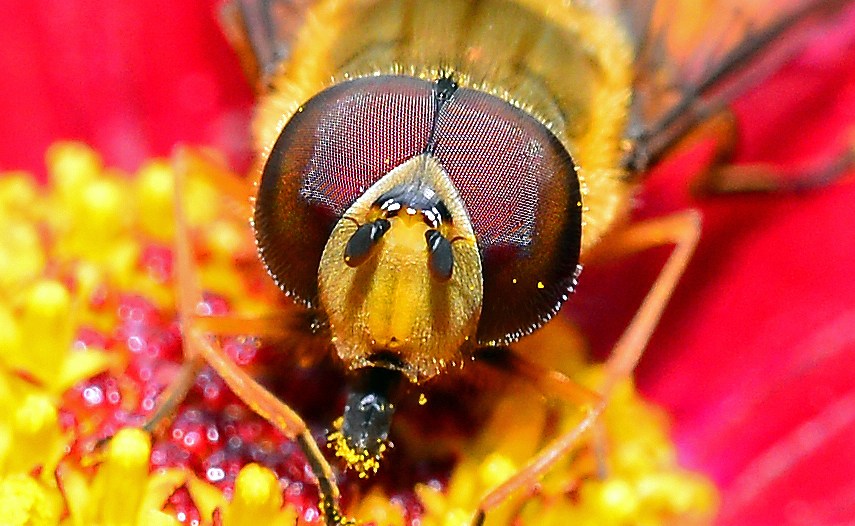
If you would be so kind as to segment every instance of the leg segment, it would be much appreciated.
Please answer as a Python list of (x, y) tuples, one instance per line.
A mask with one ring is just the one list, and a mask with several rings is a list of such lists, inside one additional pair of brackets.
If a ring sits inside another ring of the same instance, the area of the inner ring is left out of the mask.
[(790, 192), (807, 191), (828, 186), (855, 169), (855, 147), (848, 147), (834, 155), (811, 165), (786, 168), (764, 164), (744, 164), (738, 165), (724, 164), (711, 166), (707, 173), (698, 178), (695, 188), (703, 193), (712, 194), (759, 192)]
[[(210, 365), (221, 377), (233, 392), (245, 402), (254, 411), (269, 421), (288, 436), (296, 440), (307, 459), (318, 482), (321, 496), (320, 508), (328, 525), (347, 524), (346, 519), (341, 515), (338, 502), (340, 497), (331, 469), (302, 419), (294, 411), (259, 384), (228, 357), (219, 344), (205, 329), (216, 328), (216, 321), (200, 322), (201, 318), (195, 315), (195, 303), (201, 296), (196, 275), (193, 271), (192, 252), (187, 225), (180, 199), (184, 185), (184, 180), (192, 154), (183, 148), (175, 153), (175, 203), (176, 233), (174, 249), (177, 311), (182, 330), (185, 360), (193, 365), (184, 367), (177, 381), (180, 386), (170, 387), (170, 392), (176, 393), (176, 397), (169, 397), (164, 405), (177, 405), (195, 379), (195, 374), (204, 362)], [(224, 328), (235, 330), (239, 328), (227, 324)], [(247, 324), (243, 324), (241, 328), (252, 328)]]
[(567, 403), (583, 406), (595, 404), (600, 399), (600, 395), (579, 384), (564, 374), (528, 360), (524, 358), (507, 347), (496, 347), (479, 350), (475, 356), (475, 360), (480, 363), (486, 363), (498, 369), (518, 377), (523, 377), (534, 385), (545, 396), (552, 398), (557, 398)]
[(585, 416), (577, 426), (556, 438), (527, 463), (519, 472), (483, 497), (476, 512), (473, 524), (478, 525), (483, 523), (486, 512), (496, 507), (518, 489), (532, 486), (556, 462), (567, 454), (579, 443), (581, 436), (592, 428), (606, 407), (612, 389), (618, 381), (630, 375), (640, 357), (696, 247), (700, 233), (700, 215), (694, 209), (663, 218), (637, 223), (613, 234), (604, 240), (592, 256), (596, 259), (611, 259), (661, 245), (674, 244), (675, 248), (669, 257), (633, 319), (614, 347), (606, 364), (606, 377), (598, 397), (585, 408)]
[(701, 196), (724, 194), (758, 192), (791, 192), (808, 191), (828, 186), (855, 170), (855, 130), (850, 131), (850, 142), (836, 152), (809, 164), (787, 167), (763, 163), (752, 163), (732, 164), (739, 132), (735, 118), (730, 111), (724, 110), (702, 123), (680, 142), (674, 146), (675, 151), (690, 148), (702, 140), (714, 140), (714, 151), (710, 160), (691, 182), (691, 189), (694, 194)]

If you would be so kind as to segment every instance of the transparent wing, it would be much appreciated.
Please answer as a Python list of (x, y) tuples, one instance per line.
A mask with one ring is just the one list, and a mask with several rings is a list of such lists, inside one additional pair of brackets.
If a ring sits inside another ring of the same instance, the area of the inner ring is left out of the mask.
[[(808, 41), (842, 16), (855, 10), (855, 0), (574, 0), (593, 10), (617, 19), (626, 29), (636, 48), (634, 99), (627, 136), (630, 146), (624, 163), (631, 173), (640, 173), (660, 158), (675, 142), (708, 117), (722, 110), (736, 97), (776, 70)], [(248, 77), (260, 92), (290, 54), (292, 44), (309, 8), (319, 0), (229, 0), (221, 10), (221, 23), (227, 36), (239, 54)]]
[(581, 0), (589, 4), (591, 8), (618, 18), (627, 29), (636, 47), (636, 62), (634, 97), (628, 136), (631, 146), (625, 161), (630, 172), (639, 173), (655, 162), (684, 135), (708, 117), (720, 111), (742, 93), (779, 68), (809, 41), (855, 9), (854, 0)]
[(281, 63), (289, 57), (292, 43), (305, 19), (306, 13), (315, 0), (230, 0), (222, 5), (220, 12), (220, 22), (226, 36), (239, 55), (248, 79), (255, 84), (258, 90), (262, 90)]

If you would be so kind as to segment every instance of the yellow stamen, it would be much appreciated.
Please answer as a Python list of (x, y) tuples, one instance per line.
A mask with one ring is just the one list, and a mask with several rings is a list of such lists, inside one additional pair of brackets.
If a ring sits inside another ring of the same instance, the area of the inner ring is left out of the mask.
[(94, 511), (94, 516), (99, 517), (102, 524), (108, 524), (112, 526), (132, 526), (136, 524), (144, 492), (149, 475), (150, 440), (148, 435), (140, 429), (126, 428), (119, 431), (109, 443), (107, 455), (96, 476), (93, 486), (95, 498), (90, 504), (94, 509), (90, 508), (90, 513)]
[(51, 280), (43, 280), (38, 282), (27, 291), (24, 300), (24, 306), (20, 321), (21, 333), (27, 335), (26, 348), (12, 365), (24, 368), (41, 381), (48, 385), (52, 385), (58, 377), (62, 364), (69, 349), (73, 330), (71, 311), (71, 298), (69, 292), (61, 283)]
[(0, 242), (0, 267), (3, 271), (0, 275), (0, 292), (13, 293), (23, 284), (30, 282), (44, 272), (46, 261), (46, 254), (41, 242), (39, 234), (35, 225), (27, 221), (12, 217), (0, 217), (0, 228), (4, 232)]
[(4, 526), (54, 526), (58, 524), (62, 508), (61, 496), (57, 490), (41, 483), (31, 476), (23, 474), (12, 474), (0, 480), (0, 523)]
[(225, 512), (223, 522), (224, 526), (276, 526), (295, 523), (297, 513), (293, 507), (288, 507), (285, 511), (281, 510), (283, 501), (281, 488), (274, 473), (268, 469), (255, 464), (249, 464), (240, 471), (236, 480), (233, 500)]
[(138, 220), (140, 226), (145, 233), (161, 241), (168, 241), (172, 239), (174, 232), (173, 212), (174, 208), (174, 178), (171, 169), (167, 163), (162, 161), (152, 161), (145, 165), (138, 171), (134, 186), (134, 191), (138, 207), (139, 215)]
[(52, 185), (61, 199), (76, 199), (83, 187), (89, 182), (95, 179), (103, 171), (103, 164), (100, 156), (87, 146), (78, 142), (57, 142), (48, 149), (46, 157), (48, 171)]
[(181, 526), (181, 523), (173, 516), (159, 510), (154, 510), (150, 509), (142, 513), (140, 519), (138, 526)]
[(11, 472), (29, 472), (38, 467), (42, 467), (48, 474), (52, 472), (63, 453), (64, 443), (61, 439), (61, 433), (58, 423), (58, 416), (57, 409), (46, 395), (38, 394), (31, 394), (25, 398), (14, 414), (13, 421), (13, 438), (14, 454), (9, 457), (7, 463), (7, 470)]

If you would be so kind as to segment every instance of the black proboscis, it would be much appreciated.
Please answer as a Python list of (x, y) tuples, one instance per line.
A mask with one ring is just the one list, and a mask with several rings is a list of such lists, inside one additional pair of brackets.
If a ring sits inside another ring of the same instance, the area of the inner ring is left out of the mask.
[(382, 367), (369, 367), (360, 371), (357, 379), (348, 395), (344, 411), (341, 432), (349, 447), (355, 452), (361, 455), (376, 457), (382, 453), (381, 447), (387, 440), (395, 405), (390, 401), (396, 388), (404, 379), (402, 373)]

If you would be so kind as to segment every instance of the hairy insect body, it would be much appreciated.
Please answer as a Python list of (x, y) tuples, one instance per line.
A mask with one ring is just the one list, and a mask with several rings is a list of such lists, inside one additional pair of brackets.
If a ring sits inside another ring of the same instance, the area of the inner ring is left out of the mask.
[[(287, 59), (269, 80), (269, 90), (262, 97), (254, 127), (259, 147), (268, 158), (283, 130), (307, 100), (333, 85), (370, 77), (408, 77), (429, 82), (448, 77), (461, 88), (487, 94), (527, 113), (555, 137), (571, 157), (580, 197), (575, 204), (581, 208), (581, 241), (575, 257), (589, 249), (625, 210), (629, 190), (620, 166), (622, 143), (631, 91), (631, 48), (614, 22), (566, 2), (452, 1), (380, 0), (371, 2), (321, 1), (311, 9)], [(449, 366), (459, 364), (473, 344), (507, 343), (537, 327), (554, 313), (566, 297), (570, 284), (563, 280), (564, 290), (543, 301), (542, 311), (515, 326), (496, 322), (497, 328), (472, 331), (481, 310), (478, 256), (474, 253), (473, 234), (482, 250), (487, 242), (477, 217), (474, 232), (466, 231), (467, 215), (495, 197), (492, 189), (505, 183), (495, 181), (475, 191), (450, 186), (446, 191), (463, 197), (451, 197), (457, 241), (452, 242), (455, 266), (449, 284), (430, 281), (424, 261), (410, 268), (406, 261), (393, 261), (385, 247), (362, 268), (348, 268), (340, 255), (353, 231), (365, 223), (372, 201), (365, 198), (346, 214), (326, 245), (320, 269), (319, 294), (296, 292), (296, 296), (323, 308), (329, 317), (338, 354), (350, 369), (369, 365), (378, 351), (396, 345), (405, 352), (384, 364), (402, 370), (413, 382), (430, 378)], [(566, 226), (541, 216), (563, 214), (559, 207), (537, 207), (547, 192), (560, 193), (564, 189), (535, 188), (523, 181), (526, 195), (519, 195), (517, 205), (542, 217), (526, 220), (538, 234), (554, 229), (553, 238), (559, 240)], [(509, 276), (506, 294), (537, 294), (547, 278), (532, 280), (530, 290), (522, 288), (519, 275)], [(540, 245), (530, 255), (534, 263), (549, 256)], [(381, 242), (386, 247), (402, 234), (396, 232)], [(389, 268), (368, 274), (367, 266), (376, 269), (379, 261)], [(376, 112), (396, 112), (401, 108), (377, 106)], [(470, 291), (438, 300), (446, 291)], [(366, 148), (384, 148), (380, 143), (359, 143)], [(372, 129), (354, 130), (371, 136)], [(404, 169), (390, 163), (388, 171)], [(472, 134), (478, 141), (480, 131), (472, 128)], [(396, 335), (407, 333), (406, 344)], [(500, 150), (486, 154), (499, 157)], [(492, 299), (488, 289), (485, 305)], [(450, 331), (448, 323), (459, 325)]]
[[(617, 382), (631, 374), (700, 238), (700, 215), (696, 210), (632, 224), (620, 224), (630, 210), (630, 198), (641, 174), (765, 73), (771, 72), (784, 56), (769, 50), (812, 18), (819, 22), (848, 0), (808, 2), (759, 31), (749, 31), (729, 49), (698, 56), (710, 65), (695, 75), (668, 55), (670, 2), (590, 0), (318, 0), (307, 4), (281, 0), (237, 2), (225, 13), (226, 27), (261, 93), (254, 129), (260, 162), (253, 221), (260, 258), (280, 288), (312, 311), (314, 336), (328, 337), (334, 352), (352, 379), (343, 414), (329, 440), (339, 456), (362, 476), (375, 471), (386, 447), (399, 384), (422, 384), (477, 356), (490, 356), (542, 384), (568, 395), (567, 379), (554, 377), (505, 347), (547, 323), (573, 291), (583, 258), (617, 257), (660, 245), (675, 245), (638, 312), (614, 347), (602, 382), (581, 423), (546, 446), (522, 471), (483, 497), (475, 522), (515, 490), (531, 483), (570, 449), (601, 415)], [(339, 523), (338, 493), (332, 472), (303, 422), (284, 405), (266, 412), (292, 426), (321, 486), (321, 508), (329, 525)], [(302, 19), (299, 25), (283, 15), (290, 9)], [(754, 69), (766, 53), (769, 64)]]

